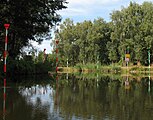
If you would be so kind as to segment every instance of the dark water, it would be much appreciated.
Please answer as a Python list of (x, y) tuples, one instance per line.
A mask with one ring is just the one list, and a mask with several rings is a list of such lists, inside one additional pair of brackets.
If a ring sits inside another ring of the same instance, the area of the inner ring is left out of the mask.
[(58, 77), (54, 76), (50, 77), (35, 77), (35, 81), (30, 77), (25, 80), (21, 78), (16, 79), (15, 82), (7, 81), (6, 96), (5, 100), (3, 96), (4, 92), (4, 87), (1, 81), (0, 98), (0, 120), (153, 120), (153, 83), (151, 79), (147, 78), (138, 78), (138, 79), (123, 77), (116, 78), (112, 76), (111, 78), (106, 76), (102, 76), (98, 75), (85, 77), (86, 76), (76, 75), (78, 76), (72, 75), (67, 76), (65, 75), (59, 75)]

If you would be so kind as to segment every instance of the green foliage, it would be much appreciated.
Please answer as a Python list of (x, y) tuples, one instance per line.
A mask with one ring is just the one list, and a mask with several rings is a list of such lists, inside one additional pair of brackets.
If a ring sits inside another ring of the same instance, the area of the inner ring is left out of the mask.
[(28, 59), (23, 60), (25, 59), (20, 60), (16, 60), (10, 59), (8, 61), (7, 67), (7, 71), (8, 75), (19, 74), (25, 74), (25, 75), (29, 74), (33, 74), (34, 72), (34, 67), (35, 69), (34, 64), (32, 61), (30, 61), (26, 60)]
[[(29, 44), (29, 40), (32, 40), (40, 43), (42, 41), (48, 37), (49, 37), (50, 28), (54, 26), (55, 24), (61, 20), (61, 16), (56, 12), (64, 8), (66, 8), (65, 4), (68, 3), (64, 0), (27, 0), (1, 0), (0, 3), (0, 21), (1, 19), (0, 26), (1, 30), (0, 31), (0, 43), (4, 43), (2, 41), (4, 38), (5, 34), (4, 29), (5, 31), (4, 24), (6, 23), (10, 23), (9, 34), (9, 43), (8, 41), (9, 46), (8, 51), (9, 51), (9, 55), (14, 59), (21, 51), (21, 49)], [(0, 44), (0, 52), (3, 47), (4, 44)]]
[(135, 64), (135, 61), (140, 61), (142, 65), (147, 64), (148, 55), (146, 50), (150, 47), (151, 57), (151, 61), (153, 58), (152, 54), (153, 52), (152, 45), (153, 47), (153, 26), (153, 18), (152, 20), (153, 12), (153, 3), (149, 2), (145, 2), (141, 5), (134, 2), (130, 2), (129, 6), (126, 8), (123, 7), (121, 10), (113, 11), (111, 14), (111, 21), (107, 23), (101, 18), (96, 19), (92, 22), (93, 21), (86, 21), (79, 23), (74, 24), (72, 20), (67, 19), (61, 24), (59, 34), (60, 38), (59, 49), (59, 55), (62, 59), (62, 63), (65, 67), (68, 58), (69, 66), (73, 66), (79, 63), (86, 65), (89, 63), (93, 63), (95, 64), (99, 63), (102, 65), (107, 65), (111, 63), (119, 63), (120, 65), (124, 65), (125, 59), (125, 54), (130, 53), (130, 62)]
[(119, 72), (121, 71), (121, 67), (119, 66), (113, 66), (112, 69), (112, 71)]
[[(41, 70), (45, 72), (51, 68), (55, 70), (56, 62), (56, 56), (55, 52), (56, 44), (55, 40), (58, 39), (59, 40), (58, 49), (59, 66), (66, 66), (68, 61), (69, 66), (75, 66), (80, 69), (84, 68), (93, 69), (97, 69), (97, 64), (102, 71), (108, 71), (111, 69), (114, 71), (120, 71), (120, 66), (108, 66), (110, 67), (103, 66), (112, 63), (118, 63), (119, 65), (123, 65), (125, 60), (125, 54), (128, 53), (130, 54), (130, 64), (140, 60), (141, 64), (148, 64), (148, 48), (150, 48), (151, 58), (150, 56), (151, 63), (153, 59), (153, 19), (153, 2), (145, 2), (140, 5), (134, 2), (130, 2), (129, 6), (126, 8), (121, 8), (121, 10), (113, 11), (111, 14), (111, 21), (107, 23), (103, 18), (99, 18), (92, 21), (85, 21), (78, 23), (74, 24), (72, 19), (67, 18), (60, 26), (60, 30), (53, 41), (53, 46), (54, 50), (52, 55), (47, 55), (44, 60), (44, 53), (41, 51), (38, 56), (35, 56), (35, 52), (32, 53), (32, 57), (24, 56), (23, 59), (14, 61), (10, 60), (8, 70), (17, 72), (22, 73), (41, 72)], [(47, 3), (43, 2), (39, 0), (29, 2), (23, 0), (19, 1), (6, 1), (2, 0), (0, 6), (1, 11), (0, 16), (1, 20), (0, 27), (3, 28), (3, 24), (10, 20), (11, 26), (9, 30), (9, 38), (11, 39), (8, 46), (9, 52), (9, 57), (15, 58), (21, 51), (21, 48), (28, 45), (30, 40), (41, 42), (40, 38), (44, 37), (43, 35), (49, 32), (49, 27), (51, 27), (61, 19), (55, 12), (66, 7), (64, 6), (65, 0), (53, 0), (55, 1), (48, 0)], [(4, 38), (4, 29), (1, 32), (0, 43), (2, 43), (2, 39)], [(0, 51), (4, 50), (1, 48), (4, 44), (0, 44)], [(3, 55), (1, 51), (0, 57)], [(9, 14), (8, 18), (5, 16)]]
[(92, 63), (87, 63), (86, 65), (84, 64), (78, 63), (78, 65), (77, 63), (75, 67), (77, 68), (84, 69), (95, 70), (97, 67), (97, 65)]
[[(55, 70), (56, 59), (53, 55), (49, 54), (47, 56), (45, 61), (42, 60), (44, 59), (40, 57), (44, 57), (40, 55), (42, 55), (42, 52), (40, 51), (38, 56), (34, 59), (33, 60), (32, 55), (26, 55), (22, 58), (19, 60), (15, 60), (10, 57), (8, 57), (7, 64), (7, 73), (9, 76), (14, 75), (26, 75), (41, 74), (48, 73), (48, 71)], [(1, 69), (2, 74), (3, 73), (3, 69), (2, 71), (3, 66), (3, 62), (2, 61), (0, 65)]]
[(38, 62), (43, 62), (45, 58), (44, 59), (44, 55), (43, 51), (40, 51), (37, 58)]
[(146, 72), (153, 71), (153, 68), (144, 67), (140, 67), (136, 66), (138, 67), (133, 67), (129, 70), (131, 71), (142, 72)]
[[(151, 19), (153, 15), (153, 13), (150, 11), (153, 11), (153, 4), (150, 2), (145, 2), (141, 5), (134, 3), (131, 2), (129, 6), (127, 8), (123, 8), (119, 11), (114, 11), (111, 15), (112, 21), (112, 25), (111, 27), (113, 32), (111, 34), (111, 41), (112, 42), (108, 43), (109, 57), (111, 60), (117, 60), (117, 63), (120, 59), (124, 59), (124, 56), (126, 52), (127, 54), (127, 49), (129, 46), (129, 51), (131, 56), (130, 59), (131, 62), (134, 62), (135, 60), (140, 61), (144, 64), (148, 56), (147, 55), (147, 49), (148, 47), (152, 48), (153, 36), (153, 28), (151, 27), (153, 24), (153, 19)], [(115, 58), (115, 56), (120, 56), (119, 60)]]
[[(60, 30), (59, 34), (60, 38), (59, 47), (59, 54), (61, 59), (62, 57), (63, 61), (62, 65), (66, 65), (67, 60), (68, 58), (69, 65), (73, 66), (77, 64), (77, 63), (81, 63), (83, 64), (100, 62), (101, 64), (105, 64), (109, 63), (108, 55), (108, 51), (106, 47), (108, 41), (110, 41), (110, 31), (109, 24), (108, 24), (101, 18), (97, 18), (99, 19), (95, 19), (93, 22), (89, 21), (85, 21), (81, 23), (74, 24), (72, 20), (68, 19), (65, 20), (60, 26)], [(55, 43), (54, 41), (54, 45), (55, 47)]]
[(52, 67), (50, 63), (48, 62), (43, 63), (41, 62), (37, 62), (39, 63), (35, 64), (35, 73), (40, 74), (48, 73), (48, 71), (50, 71)]

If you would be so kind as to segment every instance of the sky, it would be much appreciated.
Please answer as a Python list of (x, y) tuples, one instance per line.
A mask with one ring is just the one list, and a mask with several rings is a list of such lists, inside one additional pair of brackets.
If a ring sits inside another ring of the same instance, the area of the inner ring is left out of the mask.
[[(141, 4), (146, 0), (67, 0), (68, 4), (66, 5), (68, 8), (57, 12), (61, 15), (63, 22), (66, 18), (70, 18), (75, 23), (79, 22), (83, 22), (85, 20), (93, 20), (98, 18), (99, 17), (103, 18), (105, 21), (109, 22), (110, 20), (110, 13), (111, 13), (115, 10), (121, 10), (122, 7), (128, 7), (130, 1), (135, 2)], [(46, 48), (46, 53), (51, 53), (52, 49), (50, 45), (50, 43), (53, 41), (51, 40), (47, 40), (49, 41), (45, 41), (40, 45), (36, 44), (38, 43), (34, 43), (32, 44), (38, 48), (42, 51)], [(150, 1), (153, 2), (153, 0), (148, 0), (146, 1)]]

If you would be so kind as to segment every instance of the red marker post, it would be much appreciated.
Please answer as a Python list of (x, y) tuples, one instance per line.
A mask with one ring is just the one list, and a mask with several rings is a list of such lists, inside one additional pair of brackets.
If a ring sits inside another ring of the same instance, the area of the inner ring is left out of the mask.
[(5, 43), (4, 57), (4, 73), (6, 73), (6, 64), (7, 50), (8, 38), (7, 34), (8, 36), (8, 29), (10, 25), (11, 24), (4, 24), (4, 26), (6, 30)]
[(4, 57), (4, 86), (3, 99), (3, 112), (5, 117), (6, 108), (5, 106), (6, 96), (6, 73), (7, 69), (6, 71), (6, 66), (7, 62), (6, 64), (7, 55), (7, 51), (8, 37), (8, 29), (10, 25), (11, 24), (4, 24), (4, 26), (6, 30), (5, 43)]

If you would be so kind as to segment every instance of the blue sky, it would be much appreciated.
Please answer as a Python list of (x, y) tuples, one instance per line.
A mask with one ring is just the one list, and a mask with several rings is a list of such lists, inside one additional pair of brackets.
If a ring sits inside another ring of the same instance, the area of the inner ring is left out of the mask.
[[(67, 5), (68, 8), (60, 11), (58, 12), (62, 17), (63, 18), (62, 21), (63, 21), (67, 18), (73, 19), (74, 23), (81, 22), (83, 22), (85, 20), (93, 20), (99, 17), (105, 18), (103, 19), (108, 22), (110, 21), (110, 13), (115, 10), (120, 10), (122, 6), (125, 7), (129, 6), (130, 0), (67, 0), (67, 2), (70, 2)], [(34, 46), (37, 46), (36, 47), (43, 51), (44, 48), (46, 48), (46, 53), (51, 53), (51, 49), (52, 49), (50, 45), (51, 41), (51, 40), (49, 41), (45, 41), (40, 45), (39, 46), (35, 43), (34, 42)], [(141, 4), (147, 0), (132, 0), (130, 1), (135, 2)], [(153, 2), (153, 0), (148, 0), (152, 2)]]

